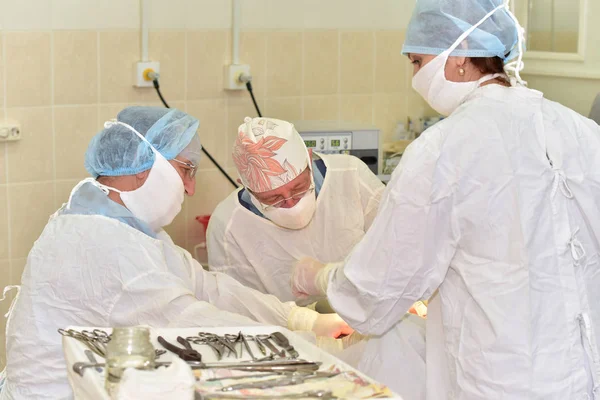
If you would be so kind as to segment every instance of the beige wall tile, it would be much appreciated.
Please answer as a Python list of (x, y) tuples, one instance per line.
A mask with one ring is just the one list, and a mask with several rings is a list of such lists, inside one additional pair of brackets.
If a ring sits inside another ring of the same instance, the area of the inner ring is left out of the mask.
[[(12, 283), (11, 278), (10, 264), (10, 260), (6, 259), (0, 261), (0, 284), (2, 288), (6, 287)], [(6, 301), (0, 302), (0, 309), (3, 316), (7, 312), (10, 305), (10, 301)], [(12, 295), (15, 292), (11, 292)]]
[(331, 96), (312, 96), (303, 98), (304, 106), (304, 120), (314, 120), (337, 121), (339, 118), (339, 98), (336, 94)]
[(98, 64), (97, 53), (98, 33), (91, 31), (55, 31), (54, 36), (54, 104), (87, 104), (96, 103), (98, 99)]
[(301, 32), (294, 32), (276, 31), (268, 34), (267, 41), (267, 97), (294, 96), (302, 95), (302, 49), (303, 37)]
[(340, 37), (340, 93), (368, 94), (373, 92), (374, 74), (374, 33), (371, 31), (343, 31)]
[(0, 34), (0, 107), (3, 107), (5, 103), (4, 88), (5, 63), (2, 55), (3, 51), (3, 45), (2, 34)]
[(223, 82), (224, 76), (223, 69), (225, 65), (229, 63), (230, 54), (229, 45), (229, 36), (227, 31), (223, 30), (214, 30), (210, 31), (192, 31), (187, 33), (187, 100), (203, 99), (208, 98), (218, 98), (224, 96)]
[(7, 94), (6, 104), (11, 107), (20, 106), (38, 106), (51, 104), (50, 80), (51, 74), (50, 59), (51, 33), (29, 32), (11, 32), (5, 34), (6, 56)]
[[(10, 268), (11, 284), (15, 285), (16, 284), (20, 284), (23, 272), (25, 268), (27, 262), (27, 258), (20, 258), (16, 259), (10, 259)], [(17, 293), (13, 290), (12, 294), (14, 297)]]
[(7, 259), (9, 258), (9, 238), (8, 219), (9, 211), (7, 199), (7, 186), (1, 186), (0, 189), (0, 260)]
[(383, 143), (389, 142), (396, 127), (399, 122), (405, 122), (407, 117), (406, 95), (392, 94), (377, 94), (374, 98), (374, 120), (375, 124), (381, 131), (382, 144)]
[(230, 194), (234, 190), (232, 186), (220, 172), (216, 170), (202, 171), (197, 174), (197, 186), (204, 189), (197, 192), (196, 195), (188, 199), (188, 242), (194, 242), (194, 239), (199, 239), (202, 232), (199, 223), (194, 220), (195, 216), (211, 214), (216, 206)]
[(373, 121), (373, 95), (342, 95), (340, 99), (340, 120), (346, 122), (354, 122), (367, 124), (371, 124)]
[[(103, 104), (99, 105), (98, 110), (98, 119), (96, 132), (99, 132), (103, 127), (105, 122), (116, 118), (119, 112), (128, 107), (133, 106), (146, 106), (163, 107), (162, 103), (158, 102), (140, 102), (138, 103), (129, 103), (107, 104)], [(185, 102), (172, 102), (171, 106), (185, 112)]]
[(149, 0), (147, 3), (149, 7), (149, 20), (148, 22), (150, 29), (156, 30), (160, 29), (185, 30), (189, 11), (188, 6), (190, 2), (189, 0), (171, 0), (167, 1), (161, 0)]
[(241, 1), (242, 27), (248, 29), (303, 29), (304, 25), (303, 18), (305, 12), (304, 7), (304, 1), (284, 0), (250, 0), (250, 1)]
[(155, 91), (149, 88), (137, 88), (133, 87), (133, 79), (134, 75), (133, 71), (134, 65), (140, 59), (139, 32), (117, 31), (107, 31), (105, 32), (100, 32), (100, 101), (104, 103), (112, 103), (127, 102), (132, 103), (155, 100), (156, 96)]
[(7, 178), (6, 161), (7, 160), (6, 155), (7, 151), (8, 143), (0, 143), (0, 185), (5, 183), (7, 182)]
[(375, 92), (384, 93), (402, 92), (408, 89), (406, 85), (406, 78), (407, 69), (411, 66), (407, 57), (402, 55), (401, 52), (405, 37), (405, 31), (377, 31), (375, 39), (376, 41), (376, 56), (375, 79)]
[(99, 28), (102, 21), (98, 14), (104, 2), (100, 2), (91, 0), (52, 0), (52, 14), (51, 12), (52, 28), (55, 30), (74, 30), (81, 29), (94, 30)]
[(85, 171), (84, 163), (85, 153), (91, 139), (98, 131), (97, 122), (98, 108), (95, 106), (80, 106), (54, 107), (55, 129), (56, 179), (82, 179), (90, 175)]
[(269, 117), (289, 121), (296, 121), (302, 119), (302, 98), (298, 97), (291, 98), (271, 98), (266, 100), (266, 104), (262, 113), (264, 117)]
[(99, 105), (98, 110), (97, 132), (103, 128), (104, 123), (112, 119), (116, 119), (118, 113), (125, 108), (133, 104), (122, 103), (122, 104)]
[(334, 94), (338, 92), (339, 58), (339, 34), (337, 30), (328, 30), (324, 31), (304, 31), (304, 54), (303, 58), (304, 66), (304, 95)]
[[(266, 68), (266, 52), (267, 34), (263, 32), (242, 32), (240, 36), (240, 63), (250, 65), (251, 69), (253, 90), (256, 96), (261, 99), (265, 98), (267, 85)], [(243, 93), (247, 96), (249, 93)]]
[[(227, 162), (227, 153), (229, 149), (227, 147), (228, 140), (227, 127), (227, 105), (225, 100), (200, 100), (198, 101), (191, 101), (187, 103), (188, 113), (200, 120), (199, 135), (203, 146), (220, 165), (225, 166)], [(210, 169), (215, 167), (207, 156), (203, 154), (200, 164), (200, 169)]]
[(98, 9), (97, 19), (98, 29), (109, 30), (127, 29), (138, 30), (140, 25), (140, 7), (139, 0), (102, 0)]
[[(5, 347), (6, 343), (5, 329), (6, 323), (6, 318), (2, 318), (0, 322), (0, 367), (3, 368), (6, 366), (6, 351)], [(0, 263), (0, 283), (1, 287), (5, 287), (11, 284), (10, 277), (10, 260), (2, 260)], [(0, 304), (0, 311), (1, 315), (6, 314), (15, 295), (13, 290), (7, 294), (7, 298), (2, 302)]]
[(166, 31), (151, 32), (149, 36), (149, 56), (151, 60), (156, 60), (160, 61), (160, 88), (163, 95), (168, 102), (176, 101), (185, 99), (185, 32), (181, 31), (176, 32)]
[[(353, 0), (302, 0), (301, 2), (305, 11), (303, 24), (305, 29), (327, 29), (333, 27), (343, 29), (396, 29), (407, 26), (415, 2), (407, 0), (379, 0), (375, 1)], [(291, 0), (274, 0), (283, 3)]]
[(528, 87), (543, 92), (545, 98), (558, 102), (568, 107), (585, 116), (589, 115), (594, 100), (597, 94), (600, 93), (600, 80), (584, 79), (575, 79), (556, 77), (529, 75), (525, 75), (523, 79), (528, 82)]
[(8, 183), (51, 180), (54, 176), (54, 165), (52, 119), (52, 113), (51, 108), (8, 108), (6, 117), (19, 121), (21, 128), (22, 140), (12, 143), (8, 147)]
[(39, 236), (47, 222), (50, 215), (55, 211), (54, 206), (54, 183), (37, 183), (17, 185), (11, 185), (9, 188), (10, 220), (11, 238), (11, 253), (14, 258), (26, 257), (30, 250), (34, 242)]
[[(187, 0), (187, 17), (184, 21), (186, 22), (187, 29), (227, 29), (231, 27), (232, 20), (231, 11), (231, 0)], [(243, 14), (242, 21), (245, 19)]]
[(0, 5), (2, 12), (3, 29), (8, 30), (47, 30), (51, 29), (51, 0), (1, 0)]
[(73, 189), (80, 181), (78, 178), (73, 180), (67, 180), (55, 181), (54, 202), (54, 207), (57, 211), (63, 204), (68, 202), (71, 193)]

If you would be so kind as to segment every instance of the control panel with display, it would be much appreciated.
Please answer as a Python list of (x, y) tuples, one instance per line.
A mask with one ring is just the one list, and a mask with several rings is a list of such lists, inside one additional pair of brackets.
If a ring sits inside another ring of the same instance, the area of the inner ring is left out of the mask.
[(373, 173), (378, 174), (380, 171), (380, 158), (379, 129), (375, 127), (363, 125), (359, 126), (355, 123), (347, 123), (343, 121), (295, 121), (294, 125), (302, 138), (307, 148), (312, 149), (312, 151), (323, 154), (348, 154), (357, 157), (366, 164)]
[(342, 134), (334, 136), (304, 135), (303, 139), (306, 147), (325, 154), (348, 154), (348, 151), (352, 149), (352, 139), (351, 134)]

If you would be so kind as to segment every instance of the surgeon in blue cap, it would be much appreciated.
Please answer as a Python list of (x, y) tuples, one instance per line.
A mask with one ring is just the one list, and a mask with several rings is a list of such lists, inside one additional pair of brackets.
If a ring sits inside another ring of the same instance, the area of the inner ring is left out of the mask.
[(200, 156), (201, 146), (197, 132), (199, 121), (181, 111), (150, 107), (129, 107), (120, 112), (115, 120), (106, 122), (104, 129), (92, 139), (85, 157), (85, 165), (91, 176), (75, 186), (67, 203), (53, 215), (31, 251), (22, 278), (22, 285), (7, 324), (7, 373), (0, 399), (72, 399), (58, 328), (74, 326), (118, 327), (144, 324), (156, 327), (247, 326), (259, 323), (283, 326), (293, 330), (311, 330), (322, 337), (317, 342), (329, 346), (334, 337), (352, 332), (336, 314), (323, 315), (247, 288), (226, 275), (206, 272), (190, 253), (175, 245), (164, 229), (180, 211), (185, 194), (193, 195), (195, 191), (195, 176)]

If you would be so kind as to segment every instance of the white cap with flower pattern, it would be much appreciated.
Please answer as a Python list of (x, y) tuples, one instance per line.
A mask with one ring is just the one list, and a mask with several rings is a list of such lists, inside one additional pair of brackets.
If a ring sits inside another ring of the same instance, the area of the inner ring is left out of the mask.
[(234, 145), (233, 158), (244, 186), (255, 193), (259, 193), (274, 190), (293, 180), (308, 167), (310, 158), (303, 140), (292, 124), (286, 121), (269, 118), (254, 118), (246, 117), (243, 124), (238, 128), (238, 136)]

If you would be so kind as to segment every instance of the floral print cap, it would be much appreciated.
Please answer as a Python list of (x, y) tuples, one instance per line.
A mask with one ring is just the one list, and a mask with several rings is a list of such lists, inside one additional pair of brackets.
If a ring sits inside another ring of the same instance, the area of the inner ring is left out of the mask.
[(238, 128), (238, 136), (234, 145), (233, 158), (244, 186), (253, 192), (258, 193), (274, 190), (293, 180), (309, 166), (309, 155), (303, 140), (292, 124), (286, 121), (269, 118), (254, 118), (246, 117), (243, 124)]

